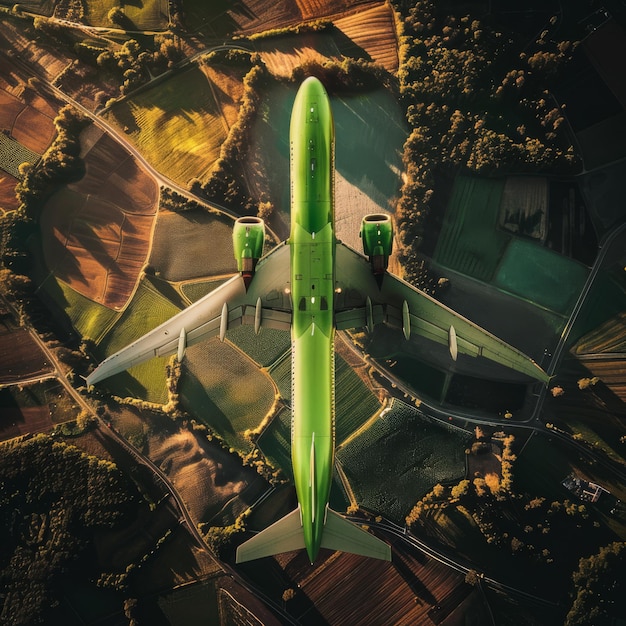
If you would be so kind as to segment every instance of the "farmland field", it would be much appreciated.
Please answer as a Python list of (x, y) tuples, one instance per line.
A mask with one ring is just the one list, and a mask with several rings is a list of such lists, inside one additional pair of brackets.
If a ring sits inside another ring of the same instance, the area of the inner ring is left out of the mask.
[(465, 475), (465, 448), (471, 437), (432, 422), (423, 416), (413, 407), (394, 399), (390, 409), (383, 412), (377, 420), (345, 446), (338, 449), (337, 456), (360, 504), (375, 511), (380, 511), (396, 521), (401, 521), (411, 508), (434, 484), (458, 479)]
[(276, 467), (281, 468), (288, 478), (292, 479), (291, 453), (291, 411), (285, 408), (275, 417), (259, 438), (258, 445), (266, 458)]
[(282, 355), (290, 349), (291, 338), (288, 331), (265, 328), (262, 327), (258, 335), (254, 334), (254, 327), (251, 325), (241, 325), (227, 332), (227, 338), (236, 345), (252, 359), (262, 367), (269, 367)]
[(21, 177), (19, 173), (19, 166), (23, 163), (35, 164), (39, 159), (40, 155), (30, 150), (15, 140), (6, 136), (4, 133), (0, 133), (0, 169), (17, 179)]
[(18, 182), (19, 181), (11, 176), (0, 173), (0, 213), (3, 211), (9, 211), (17, 209), (19, 206), (15, 193), (15, 187)]
[(138, 3), (120, 3), (116, 0), (86, 0), (85, 5), (85, 20), (89, 25), (106, 27), (111, 26), (111, 22), (107, 19), (107, 15), (112, 8), (121, 5), (126, 16), (130, 21), (129, 30), (161, 30), (166, 28), (169, 20), (168, 5), (167, 0), (144, 0)]
[(189, 303), (193, 303), (209, 293), (224, 283), (228, 279), (218, 279), (216, 280), (204, 280), (192, 281), (183, 283), (178, 286), (179, 291)]
[(25, 328), (7, 328), (0, 324), (0, 385), (18, 381), (22, 379), (53, 372), (51, 364), (47, 363), (46, 357), (29, 333)]
[(68, 284), (52, 275), (48, 275), (40, 287), (41, 292), (53, 300), (54, 306), (64, 311), (72, 325), (82, 337), (89, 338), (98, 343), (120, 314), (107, 307), (93, 301), (71, 288)]
[(149, 239), (156, 213), (158, 190), (155, 181), (142, 170), (134, 159), (121, 145), (92, 125), (81, 136), (82, 155), (85, 160), (86, 172), (82, 179), (58, 190), (46, 203), (41, 218), (42, 242), (46, 264), (56, 275), (85, 296), (114, 309), (123, 309), (134, 288), (149, 251)]
[(137, 146), (148, 161), (163, 174), (184, 185), (194, 178), (205, 180), (219, 154), (220, 148), (227, 135), (227, 126), (207, 78), (197, 66), (176, 74), (163, 82), (113, 106), (107, 115), (109, 121), (126, 130), (128, 138)]
[(202, 0), (186, 0), (185, 5), (186, 24), (190, 29), (202, 29), (203, 34), (220, 37), (227, 34), (244, 32), (248, 34), (265, 30), (284, 27), (305, 21), (329, 16), (372, 3), (368, 0), (278, 0), (271, 2), (264, 0), (245, 0), (235, 5), (222, 1), (207, 3)]
[[(196, 522), (214, 522), (214, 525), (225, 525), (232, 522), (247, 506), (246, 502), (241, 500), (240, 496), (247, 498), (256, 499), (266, 487), (264, 482), (255, 471), (244, 467), (231, 455), (220, 447), (187, 430), (181, 429), (171, 434), (154, 436), (150, 438), (149, 456), (154, 463), (163, 468), (183, 498)], [(229, 512), (225, 519), (213, 520), (219, 514), (223, 514), (223, 508)]]
[(199, 419), (217, 433), (231, 446), (239, 450), (249, 451), (252, 445), (243, 435), (244, 431), (256, 428), (262, 421), (274, 403), (274, 388), (269, 378), (253, 362), (227, 342), (220, 342), (218, 338), (213, 338), (190, 347), (187, 351), (180, 386), (180, 395), (183, 405)]
[(177, 213), (161, 209), (157, 219), (149, 263), (160, 276), (169, 281), (181, 281), (225, 274), (234, 274), (236, 270), (232, 241), (232, 220), (227, 217), (218, 217), (199, 210)]
[(488, 282), (493, 278), (502, 255), (512, 237), (496, 229), (500, 212), (500, 204), (505, 184), (503, 179), (495, 180), (464, 176), (458, 176), (455, 180), (434, 255), (435, 262), (466, 275)]
[[(180, 310), (163, 296), (145, 277), (141, 282), (131, 302), (98, 346), (101, 358), (108, 356), (129, 344), (171, 317)], [(102, 384), (116, 395), (123, 397), (129, 396), (163, 404), (168, 400), (165, 385), (165, 367), (169, 359), (165, 357), (157, 357), (131, 368), (125, 373), (117, 374)]]

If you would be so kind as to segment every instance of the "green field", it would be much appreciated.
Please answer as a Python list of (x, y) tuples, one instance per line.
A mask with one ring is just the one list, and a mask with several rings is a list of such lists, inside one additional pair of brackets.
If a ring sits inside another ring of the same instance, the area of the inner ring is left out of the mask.
[(258, 445), (265, 456), (275, 467), (280, 467), (291, 480), (293, 476), (291, 464), (291, 410), (287, 409), (283, 409), (272, 421), (270, 425), (265, 429), (258, 441)]
[[(113, 327), (100, 343), (98, 347), (102, 358), (111, 354), (133, 342), (177, 313), (179, 309), (160, 293), (148, 279), (143, 278), (131, 302)], [(151, 359), (122, 373), (112, 377), (103, 384), (113, 393), (122, 397), (129, 396), (163, 404), (168, 400), (165, 385), (165, 366), (170, 358), (162, 357)]]
[(11, 175), (18, 180), (22, 178), (19, 172), (19, 166), (23, 163), (27, 162), (33, 165), (39, 160), (40, 155), (30, 150), (15, 140), (0, 132), (0, 169)]
[(252, 449), (252, 445), (243, 435), (244, 431), (255, 428), (262, 422), (274, 402), (274, 388), (268, 376), (264, 373), (246, 356), (234, 348), (227, 342), (220, 342), (217, 337), (190, 347), (187, 351), (180, 386), (180, 394), (183, 405), (223, 438), (233, 448), (247, 452)]
[(120, 313), (99, 304), (81, 295), (64, 282), (50, 273), (40, 288), (66, 313), (73, 327), (79, 332), (82, 337), (89, 338), (98, 343), (119, 317)]
[(180, 293), (191, 303), (195, 302), (209, 293), (224, 283), (227, 279), (221, 280), (207, 280), (184, 283), (179, 286)]
[(227, 338), (236, 345), (258, 364), (262, 367), (269, 367), (290, 348), (291, 340), (289, 331), (266, 328), (262, 327), (258, 335), (254, 333), (254, 327), (250, 325), (242, 325), (227, 332)]
[(512, 237), (497, 229), (500, 210), (500, 204), (505, 184), (504, 179), (485, 179), (459, 175), (455, 180), (433, 259), (437, 263), (471, 277), (488, 282), (493, 279), (501, 257)]
[(562, 315), (568, 315), (575, 303), (586, 281), (588, 270), (584, 265), (526, 239), (513, 239), (506, 250), (493, 283), (502, 290), (512, 293)]
[(231, 217), (211, 215), (207, 211), (195, 210), (178, 213), (161, 210), (157, 219), (149, 263), (161, 278), (170, 281), (185, 281), (203, 277), (234, 274), (236, 270), (232, 241), (233, 221)]
[(160, 172), (182, 184), (187, 184), (193, 177), (205, 179), (219, 155), (220, 148), (227, 135), (225, 123), (208, 81), (199, 68), (194, 66), (142, 91), (133, 97), (115, 104), (106, 116), (108, 120), (126, 131), (128, 137), (141, 151), (146, 160)]
[(394, 399), (390, 409), (382, 413), (378, 419), (345, 446), (338, 449), (337, 458), (341, 464), (359, 503), (369, 509), (381, 512), (398, 522), (402, 522), (413, 505), (437, 483), (457, 480), (465, 476), (465, 449), (472, 436), (424, 418), (416, 408)]
[(111, 22), (107, 18), (108, 13), (114, 7), (122, 5), (125, 14), (129, 20), (129, 30), (162, 30), (166, 28), (169, 20), (167, 0), (143, 0), (139, 2), (119, 2), (119, 0), (85, 0), (85, 19), (88, 24), (95, 26), (111, 26)]

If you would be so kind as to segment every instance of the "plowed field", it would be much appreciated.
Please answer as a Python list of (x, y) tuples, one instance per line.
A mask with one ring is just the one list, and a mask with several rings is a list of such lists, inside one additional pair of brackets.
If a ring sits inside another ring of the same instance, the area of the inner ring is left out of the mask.
[(83, 295), (110, 308), (119, 309), (123, 307), (132, 293), (139, 275), (148, 255), (150, 235), (155, 217), (158, 198), (158, 188), (155, 182), (117, 142), (94, 127), (90, 127), (82, 137), (86, 174), (81, 180), (56, 192), (47, 203), (42, 216), (42, 238), (46, 263), (55, 275)]

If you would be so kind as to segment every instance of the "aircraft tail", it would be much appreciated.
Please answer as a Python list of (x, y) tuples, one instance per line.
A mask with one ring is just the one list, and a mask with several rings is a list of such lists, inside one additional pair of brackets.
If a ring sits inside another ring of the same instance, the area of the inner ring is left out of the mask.
[[(295, 510), (239, 546), (236, 555), (236, 562), (240, 563), (281, 553), (305, 548), (299, 508)], [(391, 560), (391, 549), (389, 545), (345, 519), (331, 509), (327, 509), (327, 516), (322, 537), (321, 547), (389, 561)]]
[(327, 517), (322, 538), (321, 547), (342, 551), (383, 560), (391, 561), (391, 547), (386, 543), (342, 517), (331, 509), (327, 509)]

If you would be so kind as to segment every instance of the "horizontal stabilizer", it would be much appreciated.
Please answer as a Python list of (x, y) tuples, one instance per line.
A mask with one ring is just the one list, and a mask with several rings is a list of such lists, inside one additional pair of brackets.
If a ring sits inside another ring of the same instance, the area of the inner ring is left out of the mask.
[(327, 517), (322, 538), (321, 547), (384, 560), (391, 561), (391, 548), (388, 544), (352, 523), (330, 509), (327, 509)]
[(240, 563), (277, 554), (301, 549), (305, 547), (299, 507), (267, 528), (239, 546), (236, 553), (236, 562)]

